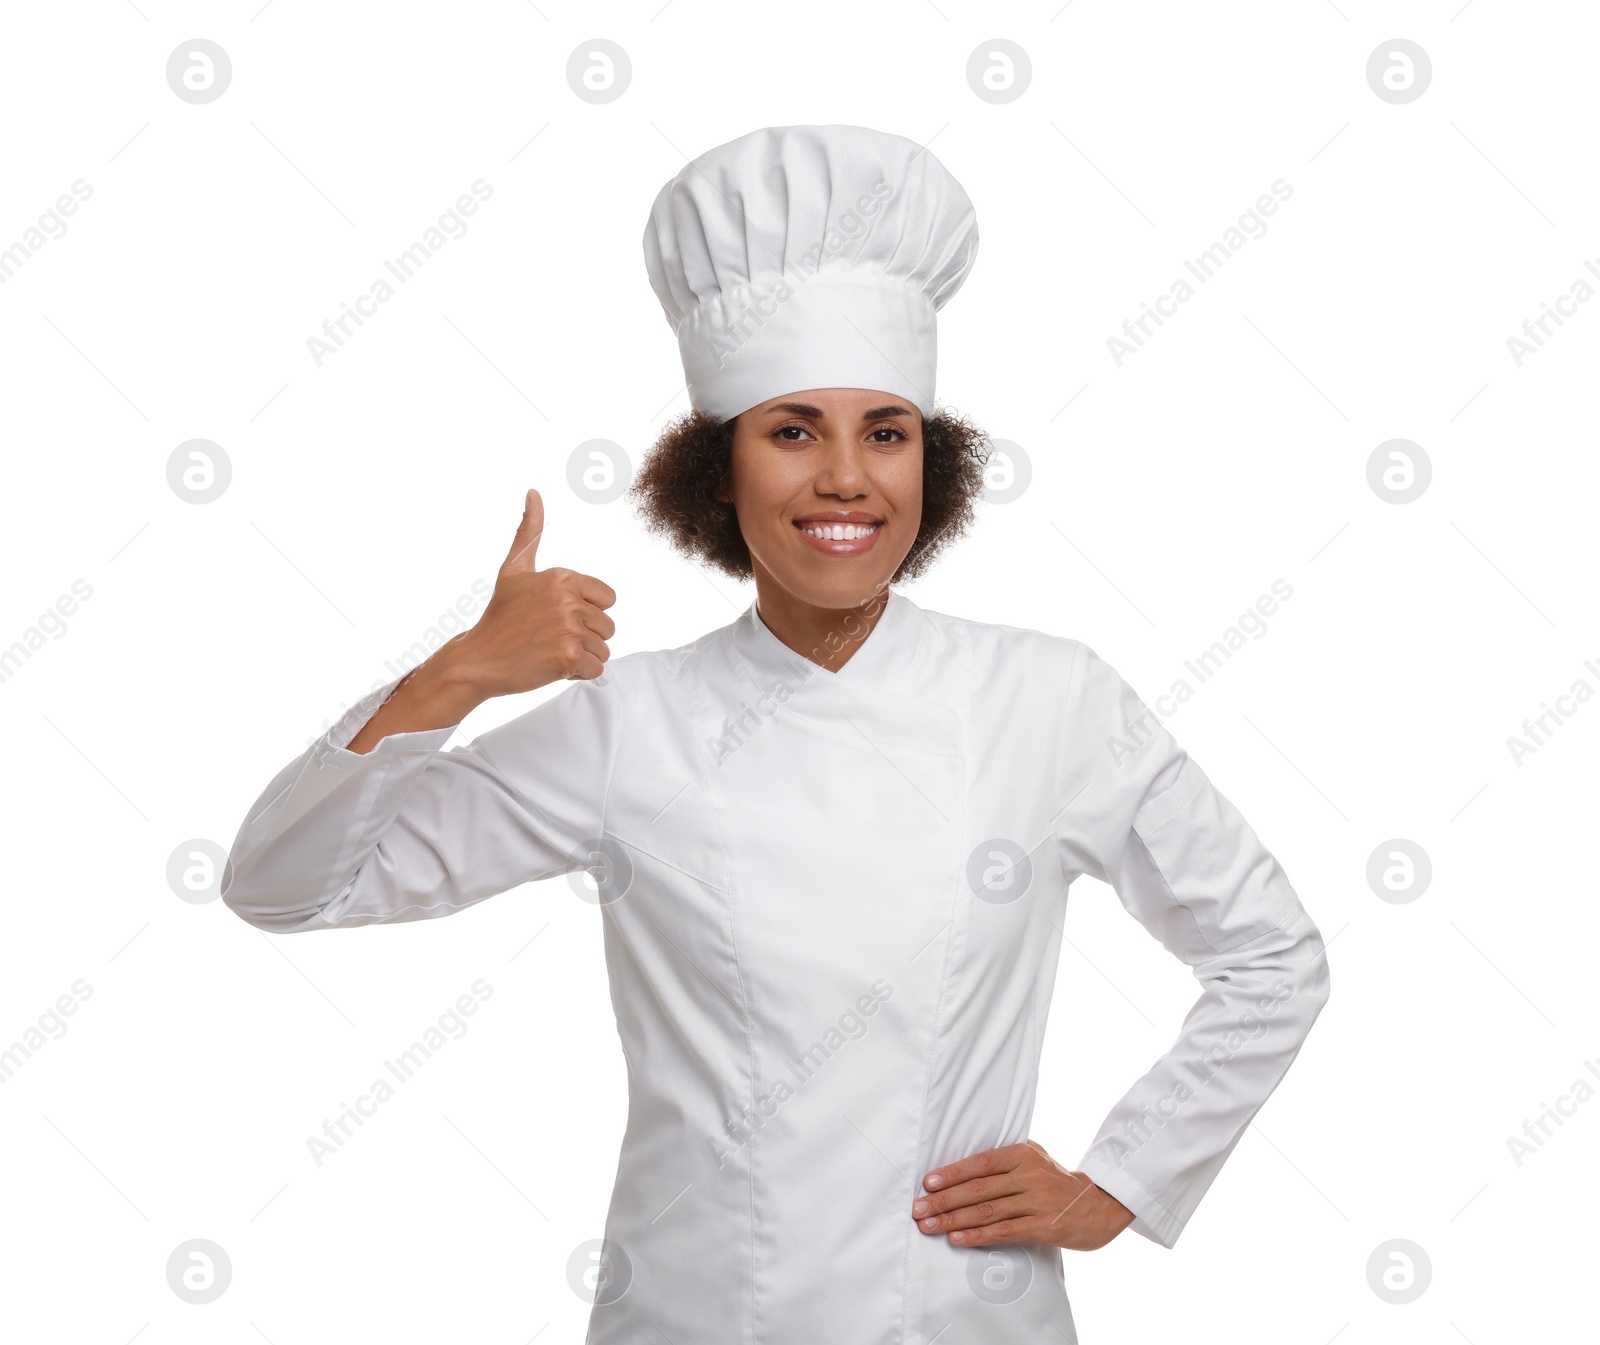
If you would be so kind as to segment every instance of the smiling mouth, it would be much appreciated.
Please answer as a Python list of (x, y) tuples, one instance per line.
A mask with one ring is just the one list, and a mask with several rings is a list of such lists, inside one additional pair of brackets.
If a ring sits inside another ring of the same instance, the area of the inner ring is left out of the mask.
[(872, 535), (882, 527), (881, 521), (868, 523), (797, 522), (796, 526), (807, 535), (823, 540), (858, 540)]
[(793, 521), (806, 546), (816, 552), (833, 557), (851, 557), (863, 555), (874, 548), (878, 536), (883, 530), (884, 520), (865, 518), (855, 520), (799, 519)]

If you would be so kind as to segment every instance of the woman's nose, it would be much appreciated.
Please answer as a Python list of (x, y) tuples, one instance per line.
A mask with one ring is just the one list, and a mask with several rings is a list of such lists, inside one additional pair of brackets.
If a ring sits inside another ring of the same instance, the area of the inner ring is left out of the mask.
[(822, 494), (860, 494), (868, 481), (859, 449), (851, 443), (831, 443), (824, 446), (815, 483), (817, 491)]

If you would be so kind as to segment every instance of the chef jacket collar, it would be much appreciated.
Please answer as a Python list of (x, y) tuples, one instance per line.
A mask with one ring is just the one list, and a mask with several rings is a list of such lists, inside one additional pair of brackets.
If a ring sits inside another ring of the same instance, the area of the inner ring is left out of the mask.
[(787, 647), (761, 619), (754, 599), (733, 625), (733, 644), (757, 683), (765, 687), (781, 680), (792, 686), (817, 680), (826, 685), (841, 684), (892, 691), (900, 685), (917, 652), (925, 619), (921, 609), (893, 586), (886, 589), (886, 605), (875, 626), (838, 671), (831, 672)]

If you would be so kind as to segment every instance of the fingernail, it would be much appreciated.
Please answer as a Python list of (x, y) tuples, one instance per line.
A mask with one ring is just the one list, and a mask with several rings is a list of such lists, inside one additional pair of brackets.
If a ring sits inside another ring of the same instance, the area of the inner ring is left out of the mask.
[(925, 1180), (925, 1186), (930, 1189), (935, 1189), (942, 1185), (942, 1177), (937, 1174), (931, 1174)]
[(914, 1214), (919, 1217), (928, 1213), (929, 1207), (929, 1203), (925, 1200), (918, 1200), (914, 1202), (913, 1209)]
[(965, 1233), (962, 1231), (955, 1231), (949, 1235), (952, 1240), (957, 1242), (965, 1240)]
[(930, 1217), (922, 1220), (922, 1226), (929, 1229), (936, 1228), (938, 1221), (937, 1217)]

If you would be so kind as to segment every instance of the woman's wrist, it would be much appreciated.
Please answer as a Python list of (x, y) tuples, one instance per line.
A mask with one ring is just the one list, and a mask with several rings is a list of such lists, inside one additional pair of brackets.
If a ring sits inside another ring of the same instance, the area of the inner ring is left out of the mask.
[(475, 708), (489, 698), (473, 675), (472, 666), (452, 640), (410, 672), (396, 687), (386, 704), (397, 702), (404, 707), (407, 719), (420, 718), (439, 721), (425, 727), (440, 727), (458, 724)]
[(403, 676), (377, 710), (345, 747), (350, 751), (363, 755), (386, 736), (455, 726), (488, 697), (481, 692), (455, 656), (440, 658), (444, 651), (442, 646), (435, 654)]

